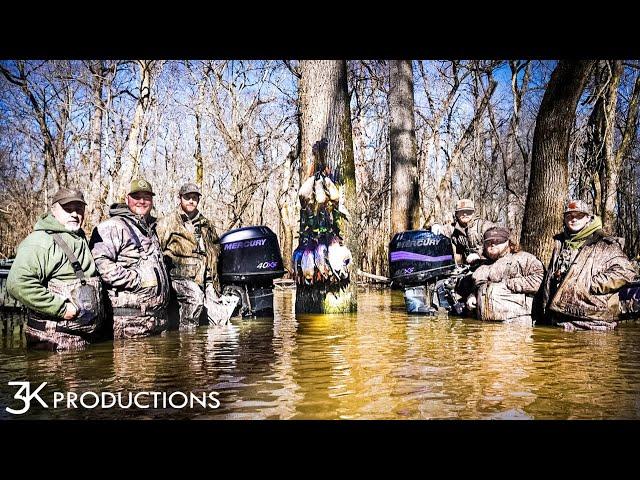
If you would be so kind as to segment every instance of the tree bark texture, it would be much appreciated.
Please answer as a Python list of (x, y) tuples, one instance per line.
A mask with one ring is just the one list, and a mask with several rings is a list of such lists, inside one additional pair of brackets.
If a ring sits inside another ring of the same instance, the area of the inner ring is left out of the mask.
[(521, 243), (524, 250), (535, 255), (547, 266), (553, 246), (553, 236), (562, 230), (563, 222), (563, 208), (568, 198), (568, 158), (570, 134), (575, 121), (577, 103), (582, 93), (595, 61), (560, 61), (551, 76), (541, 103), (535, 126), (532, 151), (530, 180), (521, 235)]
[[(351, 221), (341, 221), (340, 235), (353, 258), (350, 269), (351, 273), (351, 281), (337, 285), (319, 283), (310, 285), (298, 285), (296, 296), (296, 313), (331, 313), (352, 312), (357, 310), (356, 274), (359, 264), (358, 244), (354, 237), (353, 224), (356, 212), (356, 187), (352, 132), (347, 84), (347, 69), (345, 60), (323, 60), (321, 61), (302, 61), (299, 94), (301, 117), (301, 184), (312, 175), (320, 171), (331, 179), (337, 188), (341, 190), (342, 202), (352, 217)], [(326, 141), (325, 166), (316, 165), (316, 158), (312, 151), (314, 145), (324, 139)]]
[(419, 195), (414, 108), (414, 90), (411, 60), (394, 60), (389, 62), (389, 76), (390, 84), (388, 97), (390, 120), (391, 187), (391, 234), (418, 228), (420, 211), (419, 206)]

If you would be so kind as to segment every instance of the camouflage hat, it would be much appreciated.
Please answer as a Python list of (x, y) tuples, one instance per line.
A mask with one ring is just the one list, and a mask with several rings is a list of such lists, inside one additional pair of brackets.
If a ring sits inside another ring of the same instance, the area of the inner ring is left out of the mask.
[(58, 202), (61, 206), (71, 202), (77, 201), (87, 205), (82, 192), (78, 190), (74, 190), (66, 188), (60, 188), (55, 194), (52, 199), (52, 205)]
[(131, 182), (129, 193), (130, 194), (138, 192), (146, 192), (156, 195), (153, 191), (150, 183), (143, 179), (136, 179)]
[(198, 186), (196, 184), (192, 183), (186, 183), (181, 187), (179, 191), (179, 195), (181, 196), (185, 195), (189, 193), (195, 193), (199, 195), (202, 195), (200, 190)]
[(587, 203), (583, 201), (578, 199), (574, 199), (569, 201), (566, 206), (564, 213), (565, 214), (573, 212), (579, 212), (584, 213), (588, 215), (592, 215), (592, 209)]
[(456, 206), (455, 211), (457, 212), (463, 210), (475, 210), (475, 206), (473, 201), (470, 199), (461, 199), (456, 202)]

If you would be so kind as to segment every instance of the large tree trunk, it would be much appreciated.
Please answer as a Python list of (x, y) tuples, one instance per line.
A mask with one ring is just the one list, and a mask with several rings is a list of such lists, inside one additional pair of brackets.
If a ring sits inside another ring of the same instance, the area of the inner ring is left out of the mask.
[(546, 265), (549, 261), (553, 245), (553, 235), (561, 231), (563, 222), (563, 207), (567, 200), (568, 190), (568, 162), (569, 138), (575, 119), (577, 104), (595, 61), (560, 61), (552, 74), (541, 104), (537, 118), (533, 141), (530, 180), (521, 235), (521, 242), (523, 249), (535, 255)]
[(326, 284), (298, 285), (296, 297), (296, 313), (329, 313), (352, 312), (357, 310), (356, 274), (359, 264), (359, 250), (353, 229), (356, 212), (356, 187), (352, 132), (347, 84), (346, 62), (342, 60), (334, 61), (324, 60), (322, 61), (302, 61), (299, 94), (301, 114), (301, 183), (315, 172), (314, 157), (312, 153), (313, 146), (322, 139), (326, 140), (326, 172), (338, 188), (343, 190), (344, 204), (352, 217), (351, 221), (342, 222), (341, 235), (353, 258), (350, 269), (351, 281), (339, 288)]
[(410, 60), (389, 61), (389, 74), (390, 84), (388, 97), (390, 121), (391, 186), (391, 234), (418, 228), (419, 218), (419, 191), (418, 184), (414, 108), (414, 95), (412, 65)]

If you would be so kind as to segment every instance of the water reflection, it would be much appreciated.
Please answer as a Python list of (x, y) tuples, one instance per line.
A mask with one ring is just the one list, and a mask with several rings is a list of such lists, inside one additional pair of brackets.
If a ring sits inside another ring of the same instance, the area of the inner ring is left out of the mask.
[(58, 353), (26, 350), (19, 320), (4, 322), (0, 352), (0, 418), (10, 418), (4, 407), (14, 405), (15, 388), (7, 386), (8, 381), (48, 382), (47, 391), (133, 393), (145, 391), (198, 393), (219, 392), (220, 408), (157, 408), (101, 409), (63, 408), (49, 411), (36, 405), (23, 418), (79, 418), (329, 419), (536, 418), (640, 418), (640, 324), (625, 324), (613, 332), (565, 332), (557, 328), (484, 323), (470, 319), (406, 315), (402, 293), (370, 289), (359, 292), (359, 312), (348, 315), (294, 315), (294, 291), (275, 291), (276, 318), (233, 319), (231, 325), (202, 327), (190, 332), (168, 332), (152, 338), (103, 342), (80, 352)]
[(530, 371), (531, 383), (535, 385), (538, 398), (529, 408), (535, 418), (566, 418), (570, 419), (603, 418), (638, 418), (640, 414), (640, 357), (638, 325), (624, 324), (619, 329), (606, 335), (594, 335), (601, 332), (581, 332), (577, 335), (571, 335), (572, 332), (557, 331), (549, 327), (537, 329), (532, 333), (535, 368)]

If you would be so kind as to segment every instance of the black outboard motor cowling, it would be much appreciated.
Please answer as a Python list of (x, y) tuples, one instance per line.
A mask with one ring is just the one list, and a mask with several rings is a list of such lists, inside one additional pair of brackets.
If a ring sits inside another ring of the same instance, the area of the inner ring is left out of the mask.
[(273, 279), (282, 277), (285, 272), (277, 238), (274, 232), (266, 226), (252, 226), (232, 230), (222, 235), (219, 241), (221, 248), (218, 264), (218, 270), (222, 289), (224, 294), (232, 294), (241, 297), (240, 308), (242, 316), (268, 316), (273, 315)]
[(451, 273), (455, 267), (453, 247), (449, 238), (443, 235), (436, 235), (428, 230), (412, 230), (396, 234), (390, 242), (389, 253), (390, 276), (393, 282), (401, 286), (413, 286), (422, 284), (429, 279)]
[(436, 283), (441, 291), (445, 285), (442, 279), (452, 274), (456, 267), (451, 239), (443, 235), (437, 235), (428, 230), (412, 230), (396, 234), (390, 242), (389, 253), (390, 277), (394, 284), (404, 288), (404, 296), (408, 313), (419, 313), (434, 314), (438, 311), (432, 305), (439, 305), (449, 309), (453, 307), (449, 304), (443, 305), (444, 297), (444, 291), (436, 294)]

